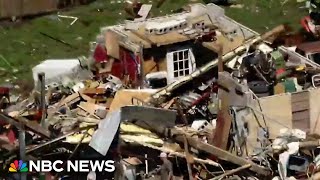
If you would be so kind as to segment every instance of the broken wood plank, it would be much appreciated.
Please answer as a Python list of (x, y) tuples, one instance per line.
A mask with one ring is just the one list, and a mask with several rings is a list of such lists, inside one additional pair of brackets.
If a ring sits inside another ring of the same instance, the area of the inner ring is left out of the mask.
[[(168, 153), (170, 157), (170, 155), (171, 155), (184, 158), (187, 158), (187, 155), (185, 153), (181, 152), (177, 152), (167, 148), (161, 147), (156, 146), (151, 144), (139, 141), (133, 140), (132, 138), (132, 141), (142, 146), (144, 146), (153, 149)], [(217, 167), (220, 167), (220, 164), (216, 162), (209, 159), (206, 159), (206, 160), (195, 157), (193, 157), (193, 159), (195, 162), (202, 163), (210, 165)]]
[(20, 117), (16, 118), (16, 119), (6, 115), (2, 113), (0, 113), (0, 119), (8, 123), (9, 124), (13, 125), (19, 129), (24, 127), (22, 126), (26, 126), (26, 128), (35, 133), (41, 136), (46, 138), (50, 138), (50, 132), (41, 127), (38, 123), (30, 121), (22, 117)]
[(82, 93), (86, 95), (102, 95), (106, 93), (106, 89), (102, 88), (88, 88), (84, 90), (83, 91)]
[(222, 149), (206, 143), (201, 141), (198, 139), (185, 134), (185, 133), (180, 130), (175, 129), (171, 129), (171, 137), (175, 140), (181, 143), (185, 142), (184, 141), (184, 136), (186, 135), (189, 145), (194, 148), (208, 153), (215, 156), (220, 159), (223, 160), (230, 162), (237, 165), (242, 166), (249, 164), (251, 164), (250, 170), (257, 173), (261, 175), (268, 176), (271, 172), (267, 169), (243, 158), (237, 156), (229, 152)]
[(248, 164), (244, 165), (235, 169), (229, 171), (221, 175), (211, 179), (209, 180), (219, 180), (227, 176), (229, 176), (243, 170), (247, 169), (251, 167), (251, 164)]
[(92, 110), (87, 111), (87, 108), (85, 107), (80, 106), (82, 105), (78, 105), (79, 108), (84, 111), (88, 113), (88, 115), (90, 115), (98, 119), (100, 119), (96, 114), (95, 116), (94, 112), (92, 112), (94, 113), (88, 112)]
[(66, 103), (68, 107), (69, 106), (70, 106), (75, 103), (80, 101), (81, 99), (79, 93), (76, 93), (72, 94), (68, 96), (64, 99), (58, 103), (59, 105), (57, 108), (64, 106)]

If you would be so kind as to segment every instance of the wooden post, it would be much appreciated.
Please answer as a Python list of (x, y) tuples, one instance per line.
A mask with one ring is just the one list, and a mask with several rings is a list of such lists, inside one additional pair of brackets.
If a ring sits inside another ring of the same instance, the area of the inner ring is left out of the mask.
[[(219, 97), (223, 97), (220, 99), (221, 105), (219, 102), (219, 108), (217, 120), (216, 125), (215, 132), (212, 144), (222, 149), (226, 150), (227, 148), (228, 141), (229, 137), (229, 133), (231, 125), (231, 117), (229, 113), (229, 97), (227, 93), (222, 90), (218, 90)], [(218, 60), (218, 70), (219, 72), (223, 72), (223, 64), (224, 66), (222, 55), (223, 57), (223, 47), (224, 46), (220, 45), (218, 55), (219, 55)]]
[(40, 88), (40, 97), (41, 95), (40, 103), (40, 107), (41, 115), (42, 115), (41, 117), (41, 121), (40, 121), (41, 126), (44, 127), (45, 125), (46, 111), (46, 105), (45, 94), (46, 96), (45, 91), (45, 73), (39, 73), (38, 76), (38, 80), (40, 84), (39, 86)]

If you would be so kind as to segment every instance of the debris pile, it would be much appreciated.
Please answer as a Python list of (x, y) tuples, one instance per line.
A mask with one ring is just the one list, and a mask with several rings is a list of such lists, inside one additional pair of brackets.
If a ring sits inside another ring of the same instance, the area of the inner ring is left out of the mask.
[[(150, 5), (137, 4), (133, 20), (116, 26), (103, 27), (95, 42), (92, 41), (89, 56), (76, 59), (46, 60), (33, 68), (35, 88), (27, 99), (11, 101), (10, 88), (0, 88), (1, 104), (0, 123), (2, 164), (6, 172), (11, 162), (16, 159), (28, 160), (37, 159), (41, 160), (114, 159), (116, 169), (114, 173), (100, 172), (88, 172), (84, 175), (92, 178), (137, 179), (151, 179), (158, 176), (165, 177), (172, 176), (179, 179), (295, 179), (320, 178), (319, 167), (320, 162), (319, 145), (320, 126), (319, 122), (319, 75), (318, 42), (303, 42), (294, 47), (276, 45), (287, 28), (281, 25), (261, 35), (227, 17), (219, 6), (212, 4), (205, 5), (197, 4), (190, 5), (184, 12), (163, 17), (149, 18)], [(47, 173), (48, 176), (78, 178), (84, 176), (63, 171)], [(40, 176), (35, 171), (28, 174), (33, 177)], [(160, 159), (164, 162), (159, 169)], [(13, 174), (4, 174), (7, 178)], [(22, 180), (24, 175), (20, 173)]]

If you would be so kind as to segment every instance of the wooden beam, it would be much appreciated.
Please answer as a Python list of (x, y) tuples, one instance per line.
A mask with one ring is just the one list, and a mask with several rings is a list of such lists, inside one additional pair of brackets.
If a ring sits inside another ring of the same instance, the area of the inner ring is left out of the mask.
[[(230, 98), (229, 94), (220, 89), (218, 91), (221, 103), (221, 105), (219, 108), (216, 127), (214, 136), (212, 144), (222, 149), (226, 150), (229, 138), (229, 134), (231, 125), (232, 118), (229, 113), (230, 103)], [(219, 46), (218, 57), (218, 72), (223, 72), (223, 68), (224, 64), (222, 56), (223, 48), (222, 44)], [(218, 78), (219, 80), (219, 75)]]
[(17, 120), (23, 124), (26, 128), (39, 135), (46, 138), (50, 138), (50, 133), (49, 131), (45, 129), (36, 122), (34, 122), (30, 121), (25, 118), (21, 117), (18, 117)]

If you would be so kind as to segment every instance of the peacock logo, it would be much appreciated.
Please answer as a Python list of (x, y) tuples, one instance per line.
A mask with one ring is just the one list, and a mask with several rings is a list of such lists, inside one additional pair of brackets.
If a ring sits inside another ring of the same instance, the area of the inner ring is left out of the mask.
[(10, 172), (28, 172), (28, 170), (27, 163), (22, 161), (23, 160), (15, 160), (14, 162), (10, 164), (9, 171)]

